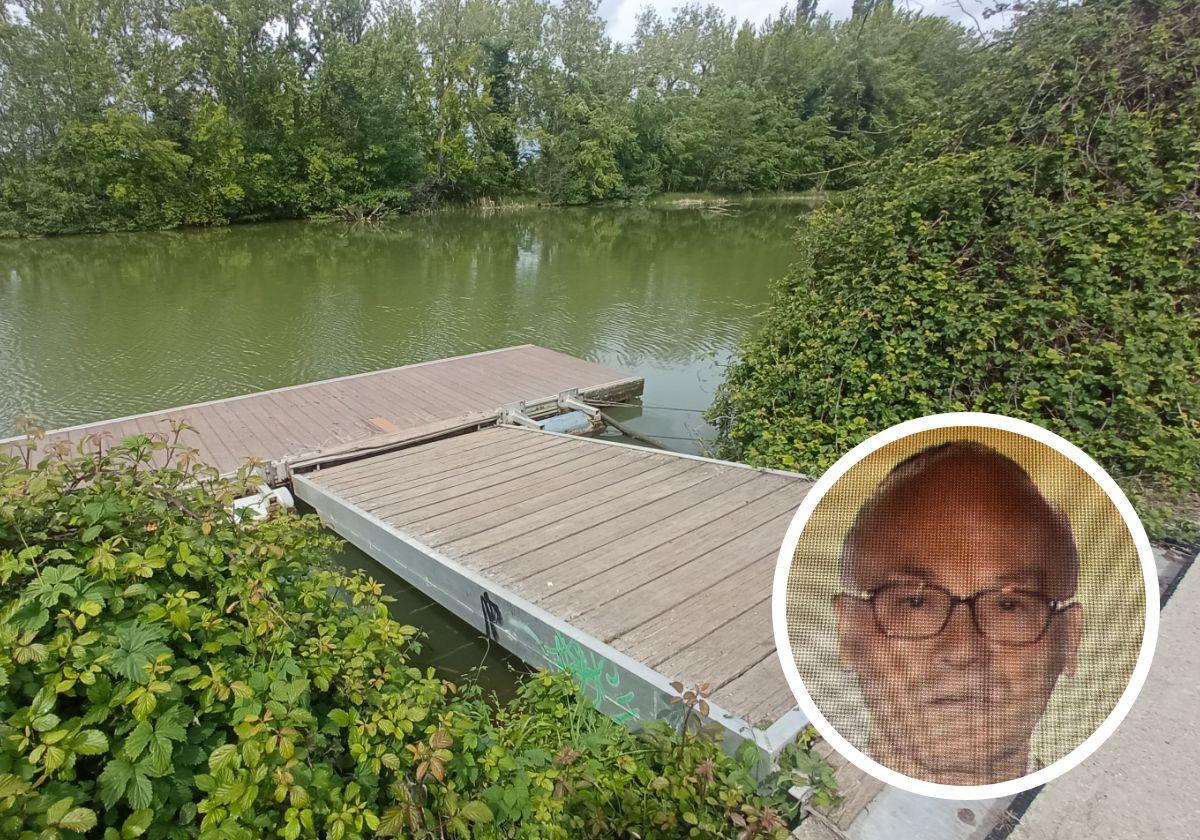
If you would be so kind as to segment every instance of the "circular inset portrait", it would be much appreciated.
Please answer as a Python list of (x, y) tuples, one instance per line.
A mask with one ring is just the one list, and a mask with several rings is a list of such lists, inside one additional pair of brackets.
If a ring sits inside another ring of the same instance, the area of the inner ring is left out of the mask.
[(956, 413), (923, 418), (891, 428), (853, 449), (821, 478), (795, 515), (781, 551), (774, 587), (773, 617), (781, 664), (801, 707), (826, 740), (857, 766), (888, 783), (918, 793), (961, 800), (1010, 795), (1050, 780), (1084, 759), (1114, 730), (1134, 700), (1149, 667), (1158, 621), (1157, 583), (1149, 541), (1130, 504), (1110, 477), (1080, 449), (1038, 426), (992, 414)]

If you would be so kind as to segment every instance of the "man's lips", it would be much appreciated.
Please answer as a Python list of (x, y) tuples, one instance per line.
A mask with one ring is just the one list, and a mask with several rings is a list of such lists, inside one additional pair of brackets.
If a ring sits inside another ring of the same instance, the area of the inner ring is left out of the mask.
[(934, 690), (926, 693), (922, 699), (923, 704), (934, 708), (946, 710), (953, 710), (990, 705), (992, 700), (982, 688), (964, 688), (950, 688)]

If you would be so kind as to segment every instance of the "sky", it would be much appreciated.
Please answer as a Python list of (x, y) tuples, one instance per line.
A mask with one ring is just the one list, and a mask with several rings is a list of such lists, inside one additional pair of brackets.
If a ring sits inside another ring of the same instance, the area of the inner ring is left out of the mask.
[[(609, 35), (616, 40), (626, 42), (630, 40), (634, 30), (636, 17), (641, 8), (648, 6), (655, 8), (663, 19), (668, 18), (673, 8), (683, 4), (684, 0), (601, 0), (600, 14), (607, 22)], [(931, 14), (939, 14), (958, 21), (971, 28), (976, 26), (970, 15), (972, 15), (984, 31), (1004, 25), (1009, 15), (998, 15), (988, 20), (983, 20), (982, 9), (992, 4), (986, 0), (960, 0), (943, 0), (907, 0), (907, 4), (897, 1), (897, 7), (905, 7)], [(697, 0), (703, 4), (713, 3), (741, 21), (746, 20), (756, 23), (776, 14), (782, 6), (793, 5), (789, 0)], [(853, 0), (821, 0), (818, 11), (829, 13), (836, 18), (849, 17)]]

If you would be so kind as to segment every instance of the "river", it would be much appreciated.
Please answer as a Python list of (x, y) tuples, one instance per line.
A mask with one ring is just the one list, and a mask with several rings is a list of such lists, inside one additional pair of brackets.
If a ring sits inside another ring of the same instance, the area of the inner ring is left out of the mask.
[[(769, 299), (769, 281), (782, 275), (792, 257), (791, 230), (803, 204), (755, 201), (718, 210), (662, 206), (445, 212), (403, 217), (373, 226), (326, 222), (287, 222), (213, 229), (0, 242), (0, 438), (14, 433), (17, 416), (30, 414), (47, 429), (521, 343), (542, 345), (645, 377), (644, 408), (614, 410), (618, 419), (680, 451), (701, 452), (712, 431), (701, 417), (738, 342), (753, 326)], [(493, 687), (504, 688), (503, 663), (482, 651), (479, 640), (397, 580), (390, 581), (399, 615), (430, 633), (423, 659), (454, 675), (491, 661)], [(349, 551), (346, 560), (370, 567), (369, 559)]]

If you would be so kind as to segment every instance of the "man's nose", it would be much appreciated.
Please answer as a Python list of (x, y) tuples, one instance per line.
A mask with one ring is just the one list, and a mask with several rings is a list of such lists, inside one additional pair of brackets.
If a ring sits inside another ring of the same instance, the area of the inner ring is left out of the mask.
[(937, 638), (937, 656), (944, 664), (961, 668), (982, 664), (986, 659), (988, 650), (986, 640), (977, 627), (968, 605), (964, 603), (954, 604), (947, 624), (943, 631)]

